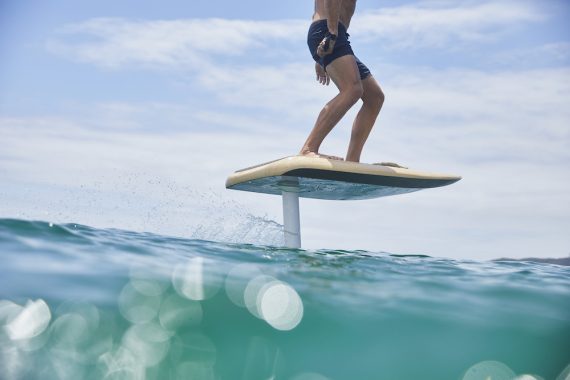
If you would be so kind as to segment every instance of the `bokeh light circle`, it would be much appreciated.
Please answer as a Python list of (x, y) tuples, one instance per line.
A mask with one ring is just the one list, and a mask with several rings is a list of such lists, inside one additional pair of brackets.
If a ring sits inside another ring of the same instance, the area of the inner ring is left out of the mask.
[(301, 299), (297, 292), (292, 287), (285, 283), (280, 281), (275, 281), (268, 284), (263, 288), (258, 297), (259, 305), (259, 309), (263, 318), (268, 323), (276, 329), (286, 331), (295, 328), (300, 322), (303, 316), (303, 304)]
[(183, 263), (176, 266), (172, 274), (172, 284), (178, 294), (188, 299), (200, 301), (213, 297), (218, 291), (221, 286), (222, 278), (208, 269), (213, 268), (215, 264), (212, 262), (201, 257), (196, 257), (190, 259)]
[(466, 372), (462, 379), (463, 380), (486, 380), (490, 379), (495, 380), (512, 380), (516, 375), (508, 366), (500, 362), (496, 361), (484, 361), (476, 364), (469, 368)]

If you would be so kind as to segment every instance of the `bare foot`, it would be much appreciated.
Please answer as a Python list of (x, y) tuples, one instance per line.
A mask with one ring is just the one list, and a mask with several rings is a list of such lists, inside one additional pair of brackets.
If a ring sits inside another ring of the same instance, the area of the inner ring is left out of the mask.
[(305, 157), (323, 158), (333, 160), (339, 160), (341, 161), (345, 160), (341, 157), (323, 154), (315, 152), (307, 151), (309, 152), (302, 152), (298, 155), (307, 156)]
[(391, 167), (399, 168), (408, 169), (408, 167), (402, 166), (396, 163), (390, 162), (383, 162), (379, 163), (373, 163), (373, 165), (378, 165), (382, 166)]

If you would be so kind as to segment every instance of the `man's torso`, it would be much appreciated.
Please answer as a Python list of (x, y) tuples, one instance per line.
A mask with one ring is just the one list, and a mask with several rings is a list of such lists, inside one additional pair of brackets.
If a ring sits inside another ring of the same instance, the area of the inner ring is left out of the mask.
[[(343, 24), (348, 28), (351, 19), (355, 9), (356, 0), (339, 0), (340, 4), (339, 15), (339, 21)], [(327, 12), (325, 5), (325, 0), (315, 0), (315, 11), (313, 15), (313, 21), (329, 18)]]

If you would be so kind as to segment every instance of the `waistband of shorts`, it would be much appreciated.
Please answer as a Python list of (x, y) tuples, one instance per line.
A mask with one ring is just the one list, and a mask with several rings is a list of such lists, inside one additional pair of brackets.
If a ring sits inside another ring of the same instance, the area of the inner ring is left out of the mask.
[[(310, 28), (312, 28), (322, 24), (324, 24), (326, 25), (328, 21), (327, 19), (318, 19), (320, 20), (313, 21), (310, 26)], [(341, 22), (340, 21), (338, 22), (339, 26), (339, 30), (341, 26), (344, 30), (345, 31), (347, 30), (345, 25)]]

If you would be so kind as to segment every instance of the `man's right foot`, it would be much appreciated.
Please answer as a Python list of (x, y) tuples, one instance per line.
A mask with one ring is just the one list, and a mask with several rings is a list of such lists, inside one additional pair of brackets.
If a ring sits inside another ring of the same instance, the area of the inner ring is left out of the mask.
[(298, 154), (306, 157), (323, 158), (333, 160), (337, 160), (341, 161), (345, 160), (341, 157), (323, 154), (315, 152), (309, 152), (302, 152)]

